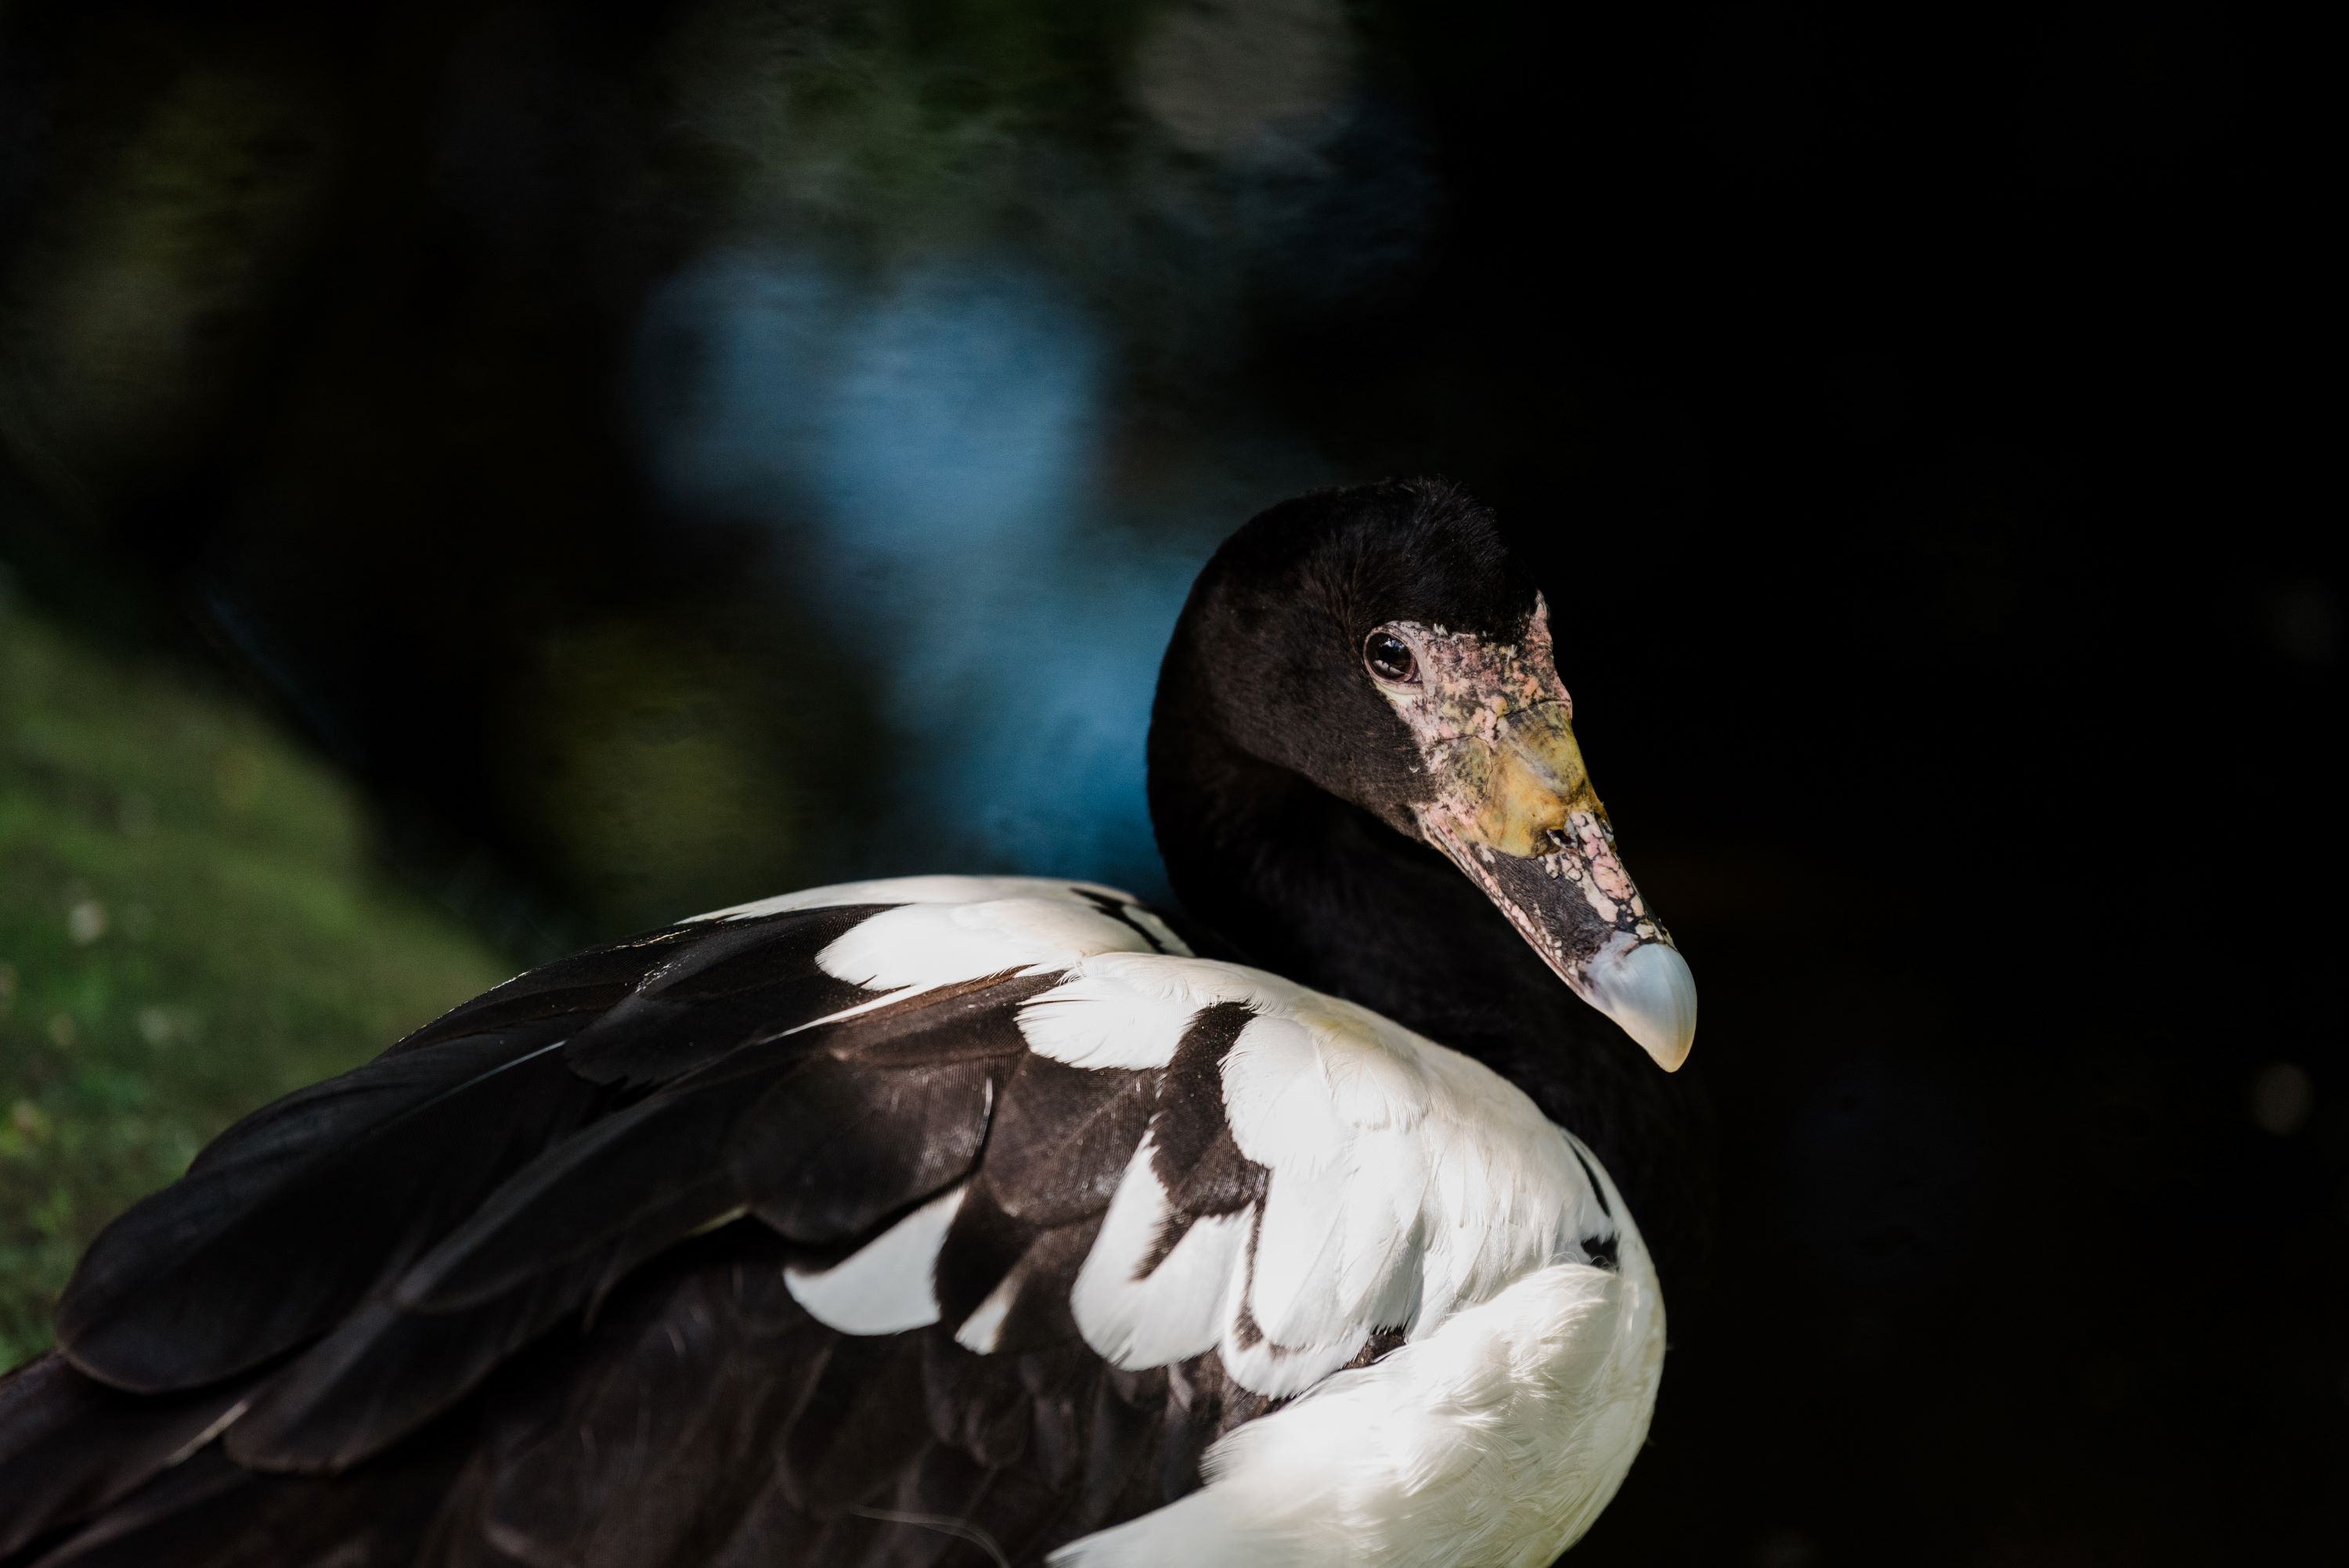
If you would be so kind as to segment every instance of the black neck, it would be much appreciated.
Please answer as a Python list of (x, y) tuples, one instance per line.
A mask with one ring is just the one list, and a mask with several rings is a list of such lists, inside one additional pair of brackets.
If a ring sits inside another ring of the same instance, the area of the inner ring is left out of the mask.
[(1521, 1087), (1548, 1116), (1591, 1145), (1623, 1189), (1658, 1256), (1698, 1251), (1689, 1232), (1705, 1211), (1702, 1102), (1684, 1075), (1663, 1075), (1617, 1026), (1570, 993), (1476, 888), (1435, 852), (1299, 776), (1248, 756), (1202, 715), (1186, 713), (1180, 682), (1164, 681), (1150, 738), (1150, 805), (1167, 873), (1189, 916), (1239, 960), (1361, 1005), (1489, 1066)]

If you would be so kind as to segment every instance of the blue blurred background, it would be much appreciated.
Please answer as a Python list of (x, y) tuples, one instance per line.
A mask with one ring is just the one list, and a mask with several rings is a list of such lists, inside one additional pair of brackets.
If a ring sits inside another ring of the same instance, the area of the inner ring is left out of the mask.
[(1578, 1560), (1651, 1563), (2118, 1564), (2320, 1559), (2349, 1523), (2349, 1084), (2337, 1062), (2339, 559), (2293, 470), (2320, 431), (2306, 377), (2317, 202), (2287, 156), (2315, 127), (2254, 19), (2211, 5), (1588, 7), (1418, 0), (608, 0), (607, 4), (17, 0), (0, 15), (0, 1362), (45, 1344), (47, 1302), (95, 1229), (243, 1109), (354, 1060), (518, 965), (684, 913), (824, 879), (945, 869), (1071, 872), (1164, 892), (1142, 799), (1141, 744), (1157, 657), (1192, 574), (1225, 532), (1285, 494), (1389, 473), (1444, 472), (1494, 502), (1544, 579), (1584, 741), (1640, 879), (1701, 975), (1723, 1192), (1713, 1257), (1672, 1274), (1675, 1360), (1650, 1452)]

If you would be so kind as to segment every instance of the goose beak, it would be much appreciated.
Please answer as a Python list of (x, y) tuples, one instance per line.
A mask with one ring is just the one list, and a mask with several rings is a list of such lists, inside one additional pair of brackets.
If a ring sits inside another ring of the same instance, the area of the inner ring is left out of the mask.
[[(1680, 1068), (1692, 1046), (1698, 1011), (1693, 973), (1623, 869), (1606, 814), (1585, 780), (1579, 790), (1512, 788), (1513, 801), (1496, 820), (1454, 790), (1418, 813), (1423, 834), (1479, 886), (1555, 973), (1582, 999), (1614, 1021), (1667, 1072)], [(1561, 721), (1548, 754), (1573, 754), (1573, 738)], [(1501, 772), (1530, 773), (1528, 756), (1503, 754)]]
[(1538, 607), (1523, 645), (1497, 647), (1460, 637), (1421, 641), (1429, 677), (1416, 692), (1393, 699), (1419, 740), (1433, 797), (1412, 809), (1421, 834), (1476, 883), (1574, 993), (1618, 1024), (1667, 1072), (1680, 1068), (1692, 1046), (1698, 1007), (1693, 976), (1663, 924), (1651, 914), (1622, 864), (1608, 816), (1593, 789), (1570, 725), (1571, 705), (1551, 663), (1545, 612)]
[(1694, 1038), (1697, 1001), (1692, 972), (1668, 938), (1641, 942), (1618, 934), (1583, 971), (1577, 993), (1621, 1026), (1666, 1072), (1675, 1071), (1685, 1061)]

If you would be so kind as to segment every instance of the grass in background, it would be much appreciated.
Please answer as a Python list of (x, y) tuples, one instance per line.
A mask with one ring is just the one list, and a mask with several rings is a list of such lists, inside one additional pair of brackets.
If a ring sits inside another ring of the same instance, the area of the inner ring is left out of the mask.
[(352, 790), (253, 711), (171, 673), (90, 649), (7, 598), (0, 577), (0, 1369), (47, 1346), (52, 1303), (87, 1243), (130, 1201), (180, 1175), (200, 1146), (241, 1115), (285, 1092), (367, 1059), (400, 1035), (503, 977), (512, 966), (468, 930), (386, 875), (370, 859), (365, 811)]

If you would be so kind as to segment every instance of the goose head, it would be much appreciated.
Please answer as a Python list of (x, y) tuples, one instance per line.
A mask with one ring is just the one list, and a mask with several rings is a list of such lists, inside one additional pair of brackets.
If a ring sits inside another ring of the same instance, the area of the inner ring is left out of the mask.
[[(1573, 701), (1555, 665), (1552, 610), (1486, 511), (1449, 485), (1411, 480), (1320, 492), (1277, 505), (1247, 523), (1220, 549), (1194, 585), (1161, 677), (1161, 719), (1172, 700), (1240, 756), (1349, 803), (1445, 858), (1475, 885), (1567, 987), (1617, 1024), (1667, 1072), (1684, 1062), (1694, 1038), (1697, 996), (1691, 969), (1630, 876), (1573, 731)], [(1154, 750), (1168, 742), (1154, 724)]]

